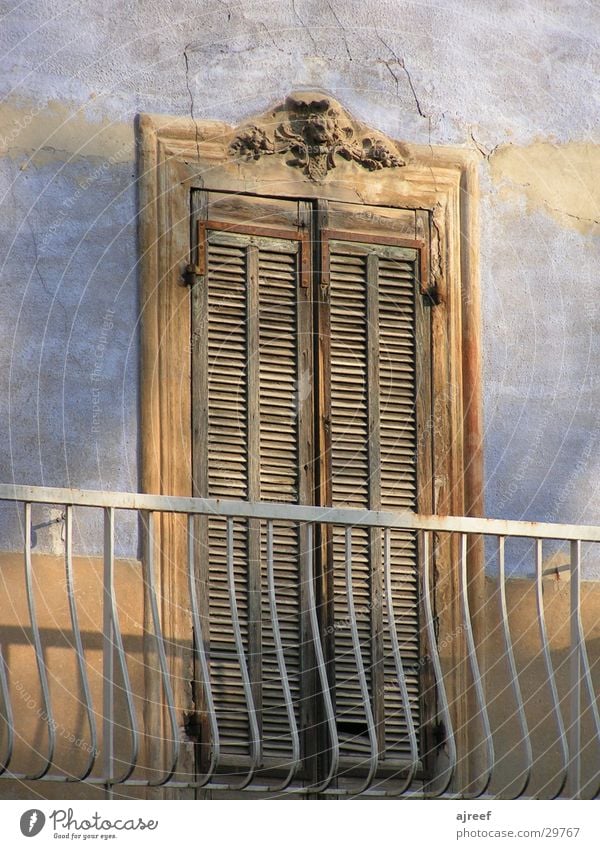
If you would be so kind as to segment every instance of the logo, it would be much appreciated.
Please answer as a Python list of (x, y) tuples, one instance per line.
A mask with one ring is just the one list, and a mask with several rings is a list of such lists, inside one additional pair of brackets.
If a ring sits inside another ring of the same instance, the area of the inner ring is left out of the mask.
[(43, 812), (38, 809), (31, 809), (23, 813), (20, 819), (20, 828), (23, 835), (27, 837), (33, 837), (39, 834), (44, 827), (46, 818)]

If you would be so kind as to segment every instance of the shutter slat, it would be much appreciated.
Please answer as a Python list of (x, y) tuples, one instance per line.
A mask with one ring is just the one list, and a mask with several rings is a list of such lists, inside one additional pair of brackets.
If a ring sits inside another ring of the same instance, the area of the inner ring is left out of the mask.
[[(414, 279), (414, 267), (404, 262), (382, 259), (380, 263), (379, 292), (379, 320), (382, 360), (380, 376), (381, 398), (381, 496), (383, 509), (416, 509), (416, 390)], [(391, 534), (392, 593), (395, 619), (409, 694), (415, 694), (410, 708), (419, 735), (419, 689), (420, 659), (416, 541), (411, 532), (393, 530)], [(396, 679), (386, 610), (384, 614), (384, 698), (386, 758), (410, 758), (405, 715)]]
[[(257, 267), (257, 282), (248, 281), (247, 252), (248, 238), (211, 231), (207, 257), (208, 315), (208, 496), (244, 499), (248, 498), (249, 392), (257, 396), (255, 445), (260, 499), (299, 503), (297, 395), (298, 375), (297, 280), (298, 266), (297, 243), (278, 241), (276, 251), (268, 250), (268, 239), (257, 240), (253, 261)], [(210, 650), (211, 673), (224, 758), (249, 754), (249, 729), (246, 705), (233, 635), (226, 569), (225, 523), (211, 517), (208, 521)], [(248, 644), (248, 597), (249, 541), (246, 523), (236, 520), (234, 538), (237, 599), (247, 661), (261, 653), (260, 689), (263, 757), (285, 762), (291, 756), (291, 741), (275, 651), (266, 582), (266, 530), (263, 524), (259, 535), (261, 646)], [(279, 525), (274, 528), (274, 559), (280, 627), (293, 700), (300, 705), (300, 618), (299, 543), (297, 527)], [(248, 386), (248, 325), (257, 327), (253, 371), (257, 385)], [(258, 286), (252, 297), (257, 313), (249, 323), (250, 285)]]
[[(348, 257), (333, 251), (329, 254), (331, 353), (330, 358), (331, 392), (331, 493), (333, 506), (369, 507), (369, 487), (367, 377), (366, 260), (361, 256)], [(362, 747), (361, 738), (349, 730), (353, 724), (365, 725), (365, 714), (361, 699), (351, 633), (347, 623), (349, 614), (345, 575), (345, 549), (343, 528), (334, 528), (332, 544), (333, 570), (335, 657), (335, 687), (336, 709), (342, 756), (355, 756)], [(357, 627), (367, 682), (371, 684), (370, 616), (361, 612), (370, 609), (371, 591), (369, 554), (369, 531), (355, 528), (352, 534), (353, 558), (353, 590)]]
[[(291, 503), (299, 503), (298, 429), (296, 388), (298, 383), (297, 328), (297, 256), (285, 257), (285, 264), (266, 251), (259, 252), (260, 293), (260, 390), (261, 422), (260, 438), (261, 462), (261, 499)], [(273, 534), (273, 544), (278, 611), (291, 692), (297, 706), (300, 702), (300, 605), (299, 538), (297, 527), (276, 524)], [(263, 567), (263, 741), (264, 755), (284, 762), (291, 754), (291, 744), (283, 694), (275, 653), (266, 582), (266, 533), (264, 529), (261, 539)]]
[[(415, 353), (414, 262), (393, 258), (393, 248), (353, 245), (353, 255), (343, 255), (347, 243), (336, 241), (329, 244), (331, 352), (331, 478), (332, 504), (366, 508), (370, 507), (369, 464), (376, 468), (382, 508), (415, 509), (416, 485)], [(354, 759), (369, 755), (369, 741), (349, 629), (346, 624), (348, 613), (344, 571), (344, 543), (336, 529), (333, 538), (333, 557), (336, 707), (342, 755)], [(406, 671), (408, 691), (415, 696), (409, 707), (417, 727), (419, 719), (419, 636), (417, 567), (415, 541), (410, 533), (395, 530), (392, 534), (392, 561), (394, 613)], [(371, 584), (371, 563), (382, 563), (382, 552), (370, 551), (369, 532), (357, 528), (353, 532), (353, 590), (363, 662), (369, 687), (372, 682), (372, 658), (377, 657), (372, 634), (373, 619), (380, 613), (374, 609), (374, 588)], [(383, 615), (383, 705), (385, 760), (410, 759), (406, 720), (397, 686), (386, 611)], [(368, 253), (377, 253), (378, 261), (374, 265), (377, 289), (377, 365), (379, 400), (377, 425), (379, 437), (369, 443), (369, 332), (367, 320)], [(369, 444), (377, 446), (382, 456), (369, 458)], [(376, 532), (371, 539), (375, 545), (383, 538)]]
[[(300, 373), (308, 343), (308, 327), (299, 328), (299, 240), (241, 235), (210, 230), (206, 255), (208, 294), (207, 382), (208, 432), (206, 437), (208, 493), (215, 497), (301, 503), (301, 465), (307, 462), (298, 421)], [(346, 242), (337, 238), (329, 243), (330, 408), (332, 504), (372, 509), (374, 491), (382, 509), (416, 509), (416, 411), (415, 280), (416, 252), (394, 246)], [(254, 687), (258, 687), (263, 759), (284, 764), (291, 754), (291, 742), (273, 636), (266, 582), (266, 525), (258, 522), (249, 534), (247, 521), (234, 521), (234, 555), (237, 598), (247, 663), (260, 661)], [(405, 761), (410, 758), (405, 711), (396, 682), (386, 610), (381, 608), (382, 533), (357, 527), (352, 531), (354, 604), (363, 664), (376, 719), (386, 762)], [(209, 558), (210, 665), (224, 758), (249, 756), (247, 710), (232, 630), (226, 567), (226, 522), (209, 516), (205, 545)], [(369, 742), (348, 618), (343, 528), (334, 528), (332, 537), (335, 668), (335, 698), (342, 757), (354, 760), (369, 757)], [(275, 577), (280, 629), (297, 718), (300, 725), (302, 629), (299, 528), (276, 522), (273, 531)], [(420, 662), (416, 539), (410, 531), (392, 530), (392, 589), (394, 612), (414, 721), (419, 726)], [(250, 572), (259, 592), (259, 608), (251, 606)], [(258, 609), (260, 644), (255, 644), (253, 612)], [(248, 254), (252, 253), (255, 272), (249, 273)], [(368, 326), (376, 315), (376, 335)], [(377, 294), (368, 285), (375, 279)]]

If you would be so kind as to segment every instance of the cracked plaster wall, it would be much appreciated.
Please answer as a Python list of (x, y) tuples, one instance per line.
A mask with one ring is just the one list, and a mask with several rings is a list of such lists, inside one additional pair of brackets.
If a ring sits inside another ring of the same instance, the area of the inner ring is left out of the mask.
[[(595, 183), (600, 147), (597, 118), (600, 11), (594, 4), (476, 0), (436, 2), (287, 0), (236, 3), (172, 1), (26, 2), (4, 6), (0, 42), (0, 179), (2, 206), (0, 409), (6, 435), (0, 446), (0, 479), (25, 483), (123, 489), (138, 489), (138, 338), (134, 116), (139, 110), (239, 122), (280, 100), (291, 90), (305, 87), (326, 89), (361, 120), (400, 140), (473, 147), (481, 153), (481, 278), (483, 305), (487, 515), (600, 523), (597, 416), (600, 399), (596, 295), (598, 290), (600, 198)], [(54, 511), (42, 511), (37, 517), (39, 546), (59, 551), (61, 528)], [(3, 548), (18, 546), (18, 525), (4, 512)], [(135, 549), (135, 526), (122, 524), (118, 547), (127, 554)], [(99, 518), (81, 528), (90, 548)]]

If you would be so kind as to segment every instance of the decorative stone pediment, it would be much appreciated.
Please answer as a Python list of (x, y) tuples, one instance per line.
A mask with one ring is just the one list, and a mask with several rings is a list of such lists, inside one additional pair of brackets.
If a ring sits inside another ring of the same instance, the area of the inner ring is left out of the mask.
[(300, 168), (312, 182), (321, 183), (336, 166), (336, 159), (340, 157), (370, 171), (404, 167), (408, 161), (408, 152), (396, 143), (356, 122), (332, 99), (321, 94), (307, 92), (289, 96), (284, 104), (259, 121), (239, 130), (229, 148), (230, 155), (246, 161), (258, 160), (265, 156), (283, 156), (288, 166)]

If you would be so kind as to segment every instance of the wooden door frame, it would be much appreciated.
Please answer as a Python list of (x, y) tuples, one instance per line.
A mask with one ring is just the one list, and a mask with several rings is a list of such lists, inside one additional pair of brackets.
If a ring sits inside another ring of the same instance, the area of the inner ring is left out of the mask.
[[(481, 384), (477, 158), (471, 150), (399, 144), (357, 122), (327, 94), (302, 92), (243, 126), (143, 114), (138, 119), (139, 240), (141, 288), (141, 481), (143, 492), (190, 496), (192, 443), (190, 345), (191, 321), (189, 288), (181, 285), (186, 266), (196, 258), (190, 255), (190, 207), (193, 188), (303, 199), (320, 198), (364, 204), (366, 212), (378, 206), (429, 211), (430, 273), (438, 303), (432, 313), (432, 353), (434, 508), (435, 514), (483, 516), (483, 482)], [(185, 522), (167, 515), (159, 521), (158, 572), (164, 631), (177, 646), (171, 660), (177, 686), (176, 703), (182, 715), (192, 707), (192, 659), (188, 648), (191, 629), (187, 608)], [(479, 733), (470, 719), (466, 657), (460, 617), (458, 574), (451, 546), (439, 548), (435, 565), (440, 639), (446, 635), (450, 654), (447, 659), (455, 670), (448, 693), (458, 744), (462, 750), (474, 751)], [(472, 546), (469, 561), (469, 589), (477, 639), (483, 632), (484, 565), (481, 545)], [(458, 780), (463, 786), (470, 776), (466, 766), (461, 768)], [(289, 133), (297, 140), (283, 145), (277, 141)], [(319, 144), (309, 144), (317, 131)], [(194, 761), (191, 741), (188, 758)]]

